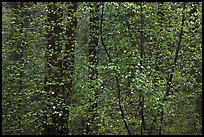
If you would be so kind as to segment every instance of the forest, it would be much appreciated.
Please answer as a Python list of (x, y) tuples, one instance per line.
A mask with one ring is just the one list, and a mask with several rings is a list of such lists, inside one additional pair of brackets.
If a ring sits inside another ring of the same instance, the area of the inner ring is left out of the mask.
[(202, 135), (202, 2), (2, 2), (2, 135), (8, 135)]

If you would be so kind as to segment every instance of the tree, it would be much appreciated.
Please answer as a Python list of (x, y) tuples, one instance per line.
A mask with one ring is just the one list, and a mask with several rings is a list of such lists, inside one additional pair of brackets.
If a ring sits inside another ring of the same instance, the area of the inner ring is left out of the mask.
[(79, 2), (2, 2), (2, 130), (3, 134), (15, 134), (82, 135), (110, 135), (114, 134), (133, 135), (200, 135), (202, 130), (202, 59), (202, 2)]
[[(69, 114), (68, 107), (70, 103), (72, 90), (72, 80), (74, 60), (74, 46), (75, 32), (75, 28), (77, 24), (75, 17), (73, 15), (76, 10), (76, 3), (68, 3), (68, 9), (69, 11), (68, 16), (71, 18), (68, 23), (69, 24), (66, 28), (66, 32), (67, 40), (65, 45), (64, 52), (60, 44), (60, 36), (62, 36), (63, 28), (63, 13), (62, 8), (60, 3), (48, 3), (48, 32), (46, 44), (46, 66), (45, 68), (47, 71), (45, 78), (45, 92), (47, 93), (48, 109), (46, 116), (46, 124), (45, 130), (45, 134), (68, 134), (68, 120)], [(59, 56), (62, 51), (64, 54), (64, 58)], [(48, 121), (49, 117), (50, 117), (52, 121), (50, 124)]]

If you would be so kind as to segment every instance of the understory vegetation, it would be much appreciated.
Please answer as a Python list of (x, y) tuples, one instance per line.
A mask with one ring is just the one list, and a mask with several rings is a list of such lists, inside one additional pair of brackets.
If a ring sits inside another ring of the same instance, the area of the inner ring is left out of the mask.
[(202, 135), (202, 2), (2, 2), (2, 135), (9, 135), (131, 135)]

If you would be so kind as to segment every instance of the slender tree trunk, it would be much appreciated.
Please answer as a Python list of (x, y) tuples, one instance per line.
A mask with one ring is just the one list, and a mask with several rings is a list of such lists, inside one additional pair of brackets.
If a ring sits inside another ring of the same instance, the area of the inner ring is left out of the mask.
[[(144, 16), (142, 12), (143, 12), (143, 3), (141, 2), (140, 8), (141, 12), (141, 16), (140, 14), (141, 20), (141, 30), (140, 45), (140, 62), (139, 71), (141, 75), (142, 72), (143, 59), (144, 49), (144, 33), (143, 35), (144, 29)], [(139, 102), (141, 110), (140, 109), (141, 121), (141, 135), (143, 135), (143, 131), (147, 132), (146, 131), (146, 126), (144, 112), (144, 96), (142, 92), (145, 92), (141, 90), (140, 91), (140, 100)]]
[[(95, 81), (98, 77), (97, 64), (98, 66), (98, 49), (99, 31), (99, 20), (100, 22), (99, 13), (99, 8), (100, 4), (97, 2), (93, 2), (95, 3), (89, 3), (91, 10), (90, 8), (90, 13), (89, 32), (89, 59), (90, 67), (89, 65), (90, 73), (90, 79), (92, 82), (90, 83), (95, 83), (92, 81)], [(97, 132), (97, 124), (96, 126), (97, 121), (94, 119), (96, 118), (98, 114), (97, 113), (94, 109), (98, 106), (98, 102), (93, 100), (97, 100), (98, 96), (99, 96), (98, 89), (95, 88), (96, 85), (90, 85), (90, 89), (95, 91), (94, 99), (90, 99), (90, 102), (93, 103), (88, 113), (90, 113), (91, 117), (89, 119), (88, 117), (86, 128), (86, 134), (89, 134), (93, 132), (93, 131)]]
[(68, 16), (70, 19), (66, 30), (67, 42), (65, 46), (65, 52), (64, 50), (65, 56), (63, 62), (63, 81), (65, 84), (63, 88), (64, 100), (64, 102), (66, 106), (64, 110), (64, 118), (65, 116), (64, 123), (66, 124), (65, 127), (67, 127), (63, 130), (65, 130), (65, 134), (68, 134), (69, 132), (68, 119), (69, 121), (69, 111), (68, 107), (70, 106), (71, 100), (72, 91), (73, 85), (72, 85), (74, 70), (74, 53), (75, 45), (74, 47), (76, 34), (77, 21), (76, 17), (74, 15), (77, 9), (77, 2), (71, 2), (69, 3), (68, 4)]
[(113, 63), (113, 61), (109, 53), (108, 53), (106, 45), (104, 44), (103, 37), (103, 15), (104, 7), (104, 3), (102, 3), (102, 14), (100, 22), (100, 32), (101, 42), (104, 48), (104, 49), (109, 61), (114, 64), (114, 68), (113, 70), (115, 74), (116, 84), (118, 96), (117, 98), (118, 98), (119, 111), (120, 109), (122, 119), (124, 123), (126, 129), (128, 133), (128, 135), (131, 135), (131, 131), (125, 118), (125, 114), (123, 108), (121, 104), (121, 89), (119, 81), (119, 75), (115, 68), (116, 65), (114, 61)]
[[(159, 40), (156, 46), (155, 44), (155, 68), (156, 72), (160, 72), (161, 70), (161, 56), (160, 58), (161, 51), (160, 51), (162, 44), (162, 40), (160, 39), (159, 38), (160, 42)], [(165, 15), (163, 11), (164, 11), (163, 4), (163, 2), (158, 2), (157, 5), (158, 3), (158, 8), (156, 13), (160, 27), (158, 31), (158, 34), (161, 34), (163, 31), (164, 24), (163, 24), (164, 19), (164, 15)], [(160, 112), (156, 113), (158, 114), (153, 115), (153, 119), (151, 124), (148, 130), (148, 134), (151, 135), (157, 132), (155, 131), (158, 131), (158, 127), (157, 129), (155, 125), (156, 123), (159, 116), (160, 118)], [(155, 89), (157, 89), (159, 85), (157, 83), (157, 79), (161, 79), (157, 77), (161, 77), (159, 76), (158, 76), (156, 75), (155, 77), (154, 75), (153, 82)]]
[(167, 81), (167, 85), (166, 92), (163, 98), (162, 99), (161, 111), (160, 116), (160, 120), (159, 135), (163, 134), (162, 133), (162, 126), (163, 122), (164, 110), (163, 106), (165, 100), (166, 101), (168, 96), (171, 94), (170, 91), (173, 77), (174, 69), (176, 66), (177, 61), (178, 57), (178, 54), (180, 50), (182, 39), (183, 34), (183, 30), (185, 18), (184, 16), (185, 16), (184, 12), (185, 6), (186, 5), (183, 1), (182, 17), (180, 34), (179, 35), (178, 45), (176, 50), (175, 57), (173, 63), (175, 67), (173, 68), (172, 69), (172, 70), (169, 76), (169, 80)]

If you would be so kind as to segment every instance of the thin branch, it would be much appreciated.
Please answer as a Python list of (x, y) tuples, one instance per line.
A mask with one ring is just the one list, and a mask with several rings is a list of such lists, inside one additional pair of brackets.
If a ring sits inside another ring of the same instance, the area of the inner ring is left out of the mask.
[(115, 64), (112, 60), (112, 59), (109, 53), (108, 52), (103, 40), (102, 34), (103, 30), (102, 26), (103, 18), (104, 4), (103, 2), (102, 4), (102, 9), (101, 22), (100, 27), (101, 41), (104, 48), (107, 56), (108, 56), (109, 61), (112, 63), (114, 63), (114, 68), (113, 68), (115, 75), (117, 88), (118, 90), (118, 102), (121, 113), (122, 118), (126, 128), (129, 135), (131, 135), (131, 133), (127, 123), (125, 119), (124, 113), (121, 103), (120, 99), (121, 91), (120, 87), (119, 82), (118, 74), (115, 68), (116, 65)]
[[(159, 130), (159, 135), (161, 135), (162, 126), (163, 120), (164, 110), (163, 105), (164, 101), (166, 101), (167, 96), (171, 95), (170, 94), (169, 91), (170, 93), (171, 83), (173, 78), (174, 68), (172, 68), (172, 73), (171, 71), (169, 79), (167, 83), (167, 87), (166, 92), (162, 100), (161, 108), (162, 110), (160, 116), (161, 116), (160, 118), (160, 122), (161, 124)], [(178, 58), (178, 54), (180, 50), (181, 44), (183, 33), (183, 28), (185, 19), (184, 16), (184, 11), (186, 4), (187, 3), (183, 3), (182, 15), (182, 19), (181, 30), (180, 32), (178, 44), (175, 55), (174, 62), (173, 62), (176, 67), (176, 63)]]
[[(143, 35), (144, 27), (144, 19), (142, 11), (143, 13), (142, 1), (140, 6), (141, 14), (140, 13), (141, 20), (141, 32), (140, 43), (141, 41), (140, 46), (140, 65), (139, 70), (141, 74), (142, 72), (142, 68), (143, 62), (142, 62), (144, 51), (143, 46), (144, 48), (144, 33)], [(140, 113), (141, 117), (141, 136), (143, 133), (143, 128), (146, 133), (145, 115), (144, 117), (144, 95), (142, 93), (140, 95), (140, 102), (139, 100), (140, 104), (139, 102), (141, 109)], [(140, 90), (141, 93), (142, 92), (141, 90)]]
[(46, 39), (46, 41), (48, 41), (54, 37), (55, 35), (54, 33), (52, 36)]

